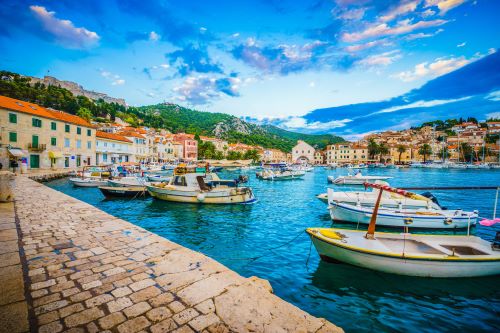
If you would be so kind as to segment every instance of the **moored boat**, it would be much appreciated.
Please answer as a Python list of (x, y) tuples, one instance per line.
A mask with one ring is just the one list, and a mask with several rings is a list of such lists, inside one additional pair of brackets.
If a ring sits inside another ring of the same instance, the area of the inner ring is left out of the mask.
[(112, 166), (85, 166), (81, 172), (77, 173), (78, 176), (69, 178), (69, 180), (74, 186), (81, 187), (95, 187), (107, 185), (108, 179), (112, 174)]
[(332, 176), (327, 176), (328, 182), (339, 185), (362, 185), (366, 182), (373, 182), (377, 180), (385, 180), (390, 179), (393, 177), (383, 176), (363, 176), (360, 171), (354, 175), (340, 176), (336, 177), (336, 178)]
[(274, 181), (299, 179), (303, 178), (306, 172), (305, 171), (297, 170), (264, 170), (256, 173), (256, 177), (263, 180), (270, 180)]
[(145, 178), (139, 177), (130, 176), (128, 177), (124, 177), (112, 179), (108, 180), (108, 185), (116, 187), (123, 187), (140, 186), (144, 187), (148, 182)]
[(107, 197), (142, 197), (149, 196), (149, 194), (144, 186), (129, 186), (125, 187), (105, 186), (99, 186), (99, 190)]

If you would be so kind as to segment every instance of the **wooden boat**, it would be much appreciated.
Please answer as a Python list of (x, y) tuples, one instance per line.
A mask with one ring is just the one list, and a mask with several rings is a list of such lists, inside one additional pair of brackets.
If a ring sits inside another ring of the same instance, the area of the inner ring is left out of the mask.
[(289, 180), (300, 179), (304, 177), (306, 172), (305, 171), (297, 170), (264, 170), (256, 173), (256, 177), (263, 180), (273, 180), (271, 181)]
[(69, 180), (74, 186), (81, 187), (93, 187), (104, 186), (108, 184), (108, 180), (107, 179), (95, 178), (91, 177), (87, 178), (80, 178), (77, 177), (73, 178), (69, 178)]
[(149, 196), (149, 194), (144, 186), (132, 186), (126, 187), (104, 186), (99, 186), (99, 190), (107, 197), (140, 197)]
[(471, 277), (493, 275), (500, 275), (500, 252), (490, 243), (475, 236), (412, 234), (406, 232), (399, 234), (378, 232), (375, 236), (375, 231), (382, 192), (387, 191), (405, 195), (405, 191), (389, 188), (391, 187), (372, 184), (367, 185), (380, 189), (376, 204), (373, 210), (367, 232), (356, 230), (351, 230), (332, 228), (308, 228), (306, 231), (310, 236), (315, 247), (321, 258), (326, 261), (339, 261), (357, 266), (393, 274), (427, 277), (446, 278)]
[(328, 182), (338, 185), (362, 185), (366, 182), (373, 182), (377, 180), (385, 180), (390, 179), (393, 177), (383, 176), (363, 176), (360, 171), (354, 175), (343, 176), (339, 176), (336, 178), (332, 176), (327, 176)]
[(151, 196), (158, 199), (169, 201), (190, 203), (221, 204), (252, 203), (256, 200), (250, 187), (239, 187), (239, 180), (221, 180), (216, 173), (202, 172), (197, 168), (188, 168), (183, 165), (181, 165), (174, 170), (174, 174), (169, 183), (151, 184), (146, 187)]
[(107, 185), (109, 176), (111, 176), (112, 166), (85, 166), (82, 171), (78, 173), (81, 176), (69, 178), (69, 180), (74, 186), (81, 187), (94, 187), (103, 186)]
[(124, 177), (113, 179), (108, 180), (108, 184), (109, 186), (120, 187), (144, 187), (148, 183), (146, 179), (141, 177), (138, 177), (131, 176), (127, 177)]

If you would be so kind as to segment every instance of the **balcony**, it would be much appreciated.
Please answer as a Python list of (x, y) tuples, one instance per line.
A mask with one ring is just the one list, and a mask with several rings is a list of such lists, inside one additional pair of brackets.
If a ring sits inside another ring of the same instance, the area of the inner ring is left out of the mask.
[(29, 144), (28, 145), (28, 150), (30, 151), (37, 152), (41, 152), (46, 150), (46, 144), (35, 144), (31, 143)]

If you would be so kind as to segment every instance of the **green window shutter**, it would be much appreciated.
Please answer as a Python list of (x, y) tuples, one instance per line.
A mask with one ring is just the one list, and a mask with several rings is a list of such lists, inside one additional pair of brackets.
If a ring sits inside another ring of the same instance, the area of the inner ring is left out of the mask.
[(17, 142), (17, 133), (15, 132), (9, 132), (9, 141), (12, 142)]
[(79, 127), (77, 127), (77, 134), (81, 134), (81, 128)]
[(69, 124), (65, 124), (65, 132), (69, 133), (70, 131), (70, 125)]
[(56, 122), (51, 122), (51, 128), (52, 130), (56, 130), (57, 129), (57, 125)]
[(87, 129), (87, 136), (91, 136), (91, 132), (92, 133), (90, 129)]
[(35, 127), (40, 127), (38, 128), (42, 127), (42, 122), (41, 120), (36, 118), (32, 118), (32, 126)]
[(57, 144), (57, 139), (54, 137), (52, 137), (51, 140), (51, 144), (52, 146), (56, 146)]
[(13, 113), (9, 113), (9, 122), (12, 123), (17, 123), (17, 115)]

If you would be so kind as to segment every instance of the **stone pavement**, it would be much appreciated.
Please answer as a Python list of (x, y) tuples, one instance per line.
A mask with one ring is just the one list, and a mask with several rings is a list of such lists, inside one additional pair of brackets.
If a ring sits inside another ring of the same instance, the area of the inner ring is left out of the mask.
[[(12, 203), (1, 204), (0, 209), (0, 332), (117, 332), (121, 333), (138, 332), (342, 332), (341, 329), (325, 320), (314, 317), (274, 295), (269, 282), (254, 277), (244, 278), (226, 267), (198, 252), (193, 251), (108, 214), (92, 206), (24, 177), (16, 177), (14, 182), (15, 214)], [(16, 224), (21, 236), (18, 249)], [(14, 215), (18, 218), (14, 224)]]

